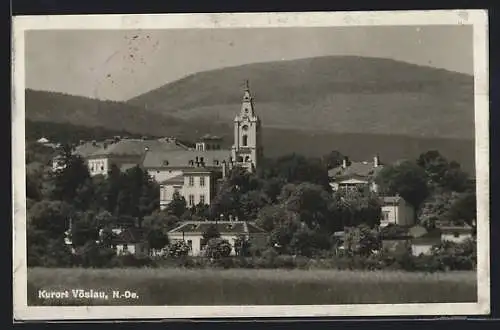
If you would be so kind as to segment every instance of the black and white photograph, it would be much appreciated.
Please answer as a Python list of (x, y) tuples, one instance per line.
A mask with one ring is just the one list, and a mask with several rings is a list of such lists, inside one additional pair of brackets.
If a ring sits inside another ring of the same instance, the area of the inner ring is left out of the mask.
[(487, 13), (479, 10), (384, 12), (19, 16), (13, 18), (13, 63), (12, 156), (13, 162), (14, 318), (21, 320), (252, 317), (459, 315), (484, 315), (490, 312), (489, 235), (489, 135)]

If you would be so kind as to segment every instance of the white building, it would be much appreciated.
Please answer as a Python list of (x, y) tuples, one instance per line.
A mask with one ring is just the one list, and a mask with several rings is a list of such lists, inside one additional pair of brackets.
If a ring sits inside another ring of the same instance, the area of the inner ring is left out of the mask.
[(215, 226), (220, 235), (220, 238), (228, 241), (232, 245), (231, 255), (235, 255), (234, 243), (238, 236), (242, 235), (248, 239), (252, 245), (264, 246), (267, 238), (267, 233), (262, 229), (251, 222), (237, 221), (203, 221), (201, 222), (192, 221), (188, 222), (185, 222), (168, 232), (169, 242), (182, 241), (185, 241), (190, 248), (189, 254), (193, 256), (199, 256), (203, 255), (204, 248), (207, 243), (203, 241), (203, 233), (207, 231), (210, 226)]
[(351, 162), (348, 158), (344, 158), (341, 166), (329, 170), (328, 175), (330, 179), (330, 185), (333, 191), (352, 189), (357, 189), (363, 187), (368, 187), (373, 192), (378, 192), (378, 187), (375, 182), (375, 178), (378, 172), (383, 168), (378, 155), (375, 155), (372, 162), (365, 161), (361, 162)]
[(440, 227), (441, 235), (441, 239), (443, 242), (448, 241), (448, 242), (461, 243), (473, 238), (473, 233), (474, 231), (472, 227), (468, 226), (444, 226)]
[(407, 227), (414, 225), (415, 221), (415, 211), (412, 205), (405, 201), (402, 197), (398, 196), (380, 197), (381, 203), (381, 210), (382, 214), (381, 217), (380, 226), (383, 227), (392, 224)]

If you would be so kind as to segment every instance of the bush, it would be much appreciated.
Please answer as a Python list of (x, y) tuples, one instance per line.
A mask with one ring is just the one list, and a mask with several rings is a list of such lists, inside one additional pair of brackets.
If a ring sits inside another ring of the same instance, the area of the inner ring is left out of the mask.
[(189, 252), (190, 248), (188, 244), (186, 242), (182, 241), (177, 241), (169, 245), (168, 250), (168, 256), (172, 258), (178, 259), (187, 256)]
[(232, 248), (230, 243), (226, 240), (219, 238), (213, 238), (209, 240), (205, 251), (205, 255), (210, 258), (215, 259), (227, 258), (231, 254)]

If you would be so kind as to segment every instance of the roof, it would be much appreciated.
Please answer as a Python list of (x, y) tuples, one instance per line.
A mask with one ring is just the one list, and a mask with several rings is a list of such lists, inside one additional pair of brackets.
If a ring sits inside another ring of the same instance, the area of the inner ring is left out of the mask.
[(383, 205), (397, 205), (400, 203), (404, 201), (404, 200), (402, 197), (398, 196), (382, 196), (381, 198), (380, 196), (380, 201), (381, 201)]
[(46, 143), (50, 142), (47, 138), (43, 137), (39, 139), (36, 141), (39, 143)]
[(142, 156), (148, 151), (159, 151), (163, 152), (177, 150), (186, 150), (186, 148), (170, 140), (152, 140), (130, 139), (124, 139), (114, 143), (112, 143), (106, 146), (102, 145), (103, 146), (90, 155), (92, 157), (115, 155), (113, 156)]
[(113, 243), (117, 244), (138, 243), (144, 240), (144, 233), (141, 229), (135, 228), (127, 228), (123, 230), (114, 238)]
[(120, 167), (120, 171), (122, 171), (123, 172), (128, 170), (137, 166), (137, 164), (128, 163), (126, 164), (122, 164)]
[(200, 138), (201, 141), (208, 140), (222, 140), (222, 137), (221, 137), (214, 135), (206, 134)]
[(86, 142), (75, 147), (75, 149), (73, 153), (78, 155), (82, 157), (82, 158), (86, 158), (88, 157), (102, 148), (102, 143)]
[(231, 154), (231, 150), (207, 150), (203, 151), (189, 150), (176, 150), (174, 151), (151, 151), (146, 154), (143, 164), (143, 167), (148, 168), (157, 168), (180, 167), (190, 167), (190, 161), (195, 161), (197, 156), (200, 161), (202, 157), (206, 166), (221, 166), (223, 161), (229, 161)]
[(472, 233), (473, 229), (472, 227), (466, 226), (444, 226), (439, 228), (441, 232), (441, 233), (445, 234), (456, 233), (463, 234), (467, 234)]
[(184, 182), (184, 178), (183, 174), (181, 174), (176, 176), (175, 176), (165, 180), (160, 183), (161, 184), (180, 184)]
[(351, 162), (350, 165), (345, 168), (339, 166), (328, 171), (328, 177), (338, 179), (343, 179), (351, 177), (356, 177), (367, 178), (372, 176), (378, 173), (383, 167), (383, 165), (376, 166), (375, 168), (373, 162)]
[(233, 234), (256, 233), (265, 233), (265, 231), (253, 223), (252, 222), (236, 221), (217, 221), (219, 222), (211, 221), (190, 221), (184, 223), (177, 227), (171, 230), (169, 233), (194, 233), (201, 234), (207, 231), (210, 227), (214, 225), (217, 227), (217, 231), (222, 234)]

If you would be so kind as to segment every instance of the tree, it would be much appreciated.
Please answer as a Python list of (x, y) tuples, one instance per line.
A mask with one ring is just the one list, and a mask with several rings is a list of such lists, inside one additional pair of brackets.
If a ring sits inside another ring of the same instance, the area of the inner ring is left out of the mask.
[(236, 255), (240, 256), (245, 257), (250, 255), (251, 245), (251, 243), (247, 237), (243, 234), (238, 234), (234, 242), (234, 247)]
[(331, 216), (330, 209), (332, 201), (330, 194), (325, 191), (321, 186), (306, 182), (296, 185), (289, 185), (285, 186), (278, 200), (284, 205), (286, 209), (299, 215), (300, 221), (304, 222), (309, 228), (325, 228)]
[(187, 208), (187, 204), (185, 198), (178, 192), (174, 192), (173, 197), (169, 204), (167, 205), (166, 209), (167, 213), (169, 213), (179, 218), (186, 212)]
[(370, 229), (380, 224), (381, 207), (380, 202), (378, 197), (372, 193), (365, 194), (359, 191), (353, 190), (351, 191), (337, 191), (334, 196), (336, 208), (334, 212), (339, 221), (336, 223), (341, 224), (340, 228), (337, 224), (336, 229), (340, 229), (347, 226), (348, 227), (355, 227), (365, 223)]
[(451, 204), (447, 215), (450, 221), (456, 224), (467, 224), (475, 227), (476, 215), (477, 209), (476, 198), (476, 194), (473, 192), (469, 193), (464, 193), (459, 195)]
[(261, 174), (263, 179), (274, 178), (280, 178), (289, 183), (300, 183), (307, 182), (319, 185), (327, 191), (331, 190), (329, 183), (328, 173), (327, 168), (321, 159), (315, 159), (313, 158), (309, 159), (303, 156), (295, 154), (291, 154), (280, 157), (274, 161), (270, 161), (266, 169), (262, 170)]
[(73, 214), (73, 212), (69, 204), (59, 201), (40, 201), (31, 207), (28, 214), (28, 222), (32, 227), (35, 230), (43, 232), (46, 237), (50, 239), (55, 239), (64, 237), (65, 232), (68, 228), (70, 219)]
[(374, 230), (365, 225), (361, 225), (357, 227), (349, 229), (346, 233), (345, 241), (348, 251), (354, 254), (362, 255), (367, 256), (371, 254), (373, 250), (378, 250), (380, 247), (380, 242), (379, 238), (378, 233)]
[(220, 238), (220, 234), (216, 226), (212, 224), (208, 226), (208, 228), (202, 234), (202, 246), (208, 244), (209, 241), (214, 238)]
[(429, 194), (429, 189), (427, 185), (427, 174), (422, 168), (413, 162), (409, 161), (404, 161), (399, 163), (385, 167), (380, 171), (375, 180), (383, 194), (394, 195), (398, 194), (417, 209)]
[(159, 228), (152, 228), (147, 231), (146, 237), (150, 248), (156, 250), (160, 250), (164, 248), (164, 247), (168, 245), (169, 241), (167, 234), (161, 229)]
[(175, 258), (176, 259), (184, 257), (188, 255), (190, 248), (188, 244), (184, 241), (180, 240), (181, 241), (176, 241), (169, 245), (168, 254), (171, 258)]
[(283, 223), (290, 221), (298, 221), (298, 215), (291, 211), (287, 210), (284, 206), (280, 205), (267, 205), (260, 210), (257, 216), (256, 222), (259, 227), (267, 231), (267, 232), (271, 232), (274, 228), (279, 226)]
[(460, 164), (455, 161), (449, 161), (435, 149), (421, 154), (417, 160), (417, 164), (425, 170), (431, 184), (451, 191), (463, 192), (467, 188), (468, 182), (468, 174), (462, 170)]
[(341, 165), (343, 160), (345, 157), (343, 154), (336, 150), (334, 150), (327, 154), (322, 157), (322, 160), (328, 171), (329, 170), (336, 167), (337, 167)]
[(96, 222), (96, 217), (94, 211), (88, 211), (86, 212), (81, 212), (77, 213), (73, 220), (70, 234), (73, 247), (80, 247), (84, 245), (90, 241), (97, 241), (99, 238), (99, 229)]
[[(61, 168), (56, 171), (54, 175), (54, 182), (53, 199), (65, 201), (69, 203), (73, 203), (74, 199), (78, 197), (79, 190), (87, 183), (90, 178), (90, 174), (87, 166), (84, 160), (78, 155), (73, 155), (71, 147), (66, 145), (61, 149)], [(86, 205), (79, 205), (84, 207)]]

